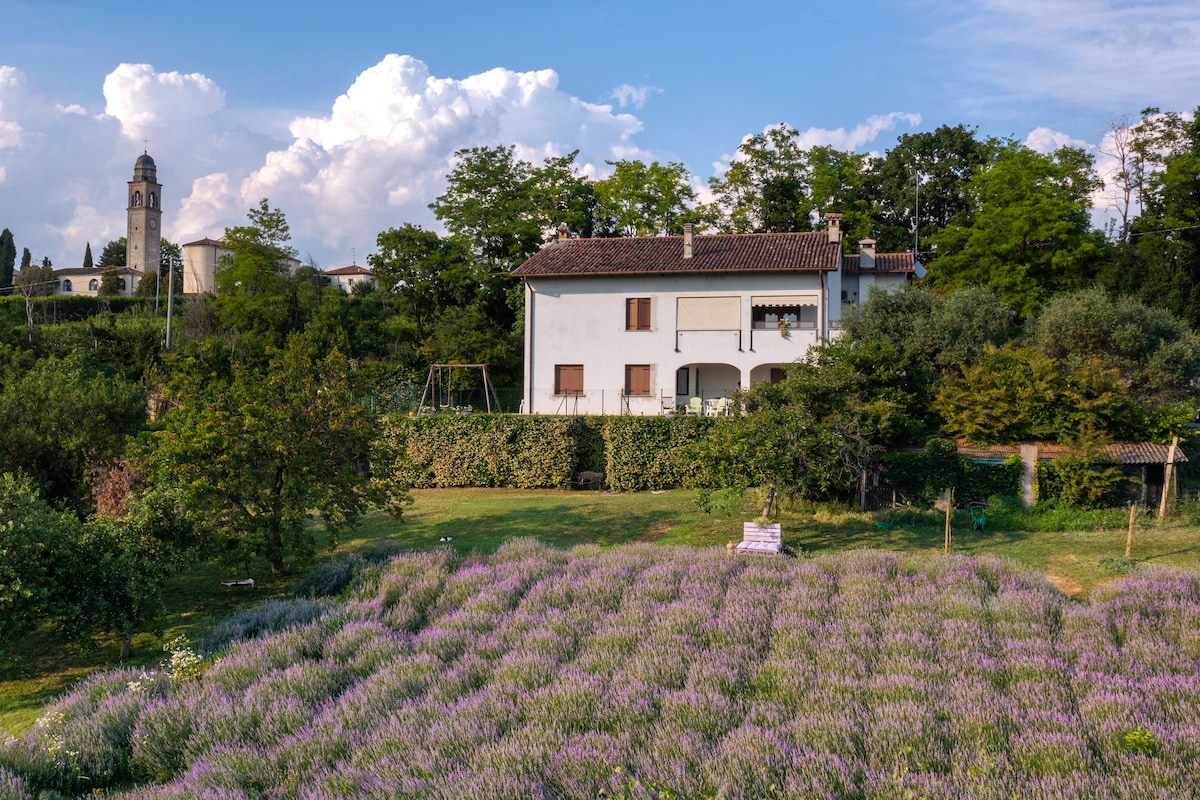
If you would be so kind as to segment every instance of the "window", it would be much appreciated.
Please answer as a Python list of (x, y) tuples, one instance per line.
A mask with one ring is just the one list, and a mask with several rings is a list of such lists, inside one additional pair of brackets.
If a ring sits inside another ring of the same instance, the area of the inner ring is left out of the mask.
[(752, 327), (756, 329), (769, 329), (778, 327), (785, 320), (789, 328), (798, 329), (816, 329), (818, 309), (814, 298), (801, 296), (759, 297), (752, 297)]
[(627, 298), (626, 309), (626, 330), (635, 331), (651, 331), (651, 298)]
[(555, 365), (555, 395), (573, 395), (577, 396), (583, 394), (583, 365)]
[(97, 279), (93, 279), (89, 281), (88, 288), (89, 291), (98, 291), (99, 283)]
[(126, 283), (125, 279), (121, 278), (118, 281), (118, 291), (122, 292), (126, 291)]
[(68, 279), (62, 281), (62, 291), (65, 293), (70, 293), (72, 290), (72, 282)]
[(651, 396), (651, 369), (649, 365), (625, 365), (625, 394), (631, 396)]
[(689, 394), (689, 385), (690, 367), (682, 367), (677, 370), (676, 377), (676, 395), (685, 395)]

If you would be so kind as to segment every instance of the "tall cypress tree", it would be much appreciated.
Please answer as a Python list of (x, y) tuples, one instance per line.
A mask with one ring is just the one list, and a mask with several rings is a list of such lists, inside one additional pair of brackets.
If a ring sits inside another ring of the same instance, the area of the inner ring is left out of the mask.
[(90, 241), (86, 244), (84, 257), (82, 265), (84, 269), (93, 269), (93, 258), (90, 246)]
[(21, 271), (30, 268), (32, 257), (30, 250), (27, 247), (23, 249), (22, 258), (20, 266)]
[(0, 234), (0, 295), (11, 294), (16, 260), (16, 250), (13, 235), (9, 229), (5, 228)]

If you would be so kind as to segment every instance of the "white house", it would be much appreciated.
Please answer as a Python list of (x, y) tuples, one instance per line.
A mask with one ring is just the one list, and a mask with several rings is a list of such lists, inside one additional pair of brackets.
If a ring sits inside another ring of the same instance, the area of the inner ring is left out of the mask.
[(371, 283), (373, 279), (373, 271), (355, 264), (327, 271), (323, 273), (329, 278), (330, 285), (340, 287), (348, 293), (352, 291), (355, 284), (362, 283)]
[(525, 282), (525, 363), (523, 409), (530, 414), (659, 414), (689, 407), (711, 413), (724, 409), (732, 392), (755, 383), (780, 380), (783, 365), (797, 360), (836, 331), (844, 307), (865, 298), (868, 286), (899, 287), (920, 267), (911, 253), (875, 254), (873, 241), (865, 240), (858, 256), (843, 256), (839, 214), (827, 214), (827, 232), (693, 236), (689, 228), (683, 236), (572, 240), (565, 231), (513, 272)]

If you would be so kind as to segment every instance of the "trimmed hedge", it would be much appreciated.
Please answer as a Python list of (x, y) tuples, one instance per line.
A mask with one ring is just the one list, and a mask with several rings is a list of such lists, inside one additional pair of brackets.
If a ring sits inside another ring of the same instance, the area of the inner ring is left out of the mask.
[(603, 472), (610, 488), (619, 491), (666, 488), (686, 483), (698, 469), (687, 453), (687, 445), (703, 437), (716, 420), (687, 418), (631, 417), (566, 417), (472, 414), (463, 416), (441, 415), (412, 418), (395, 414), (382, 417), (375, 469), (382, 475), (415, 488), (491, 487), (552, 488), (567, 487), (573, 474), (583, 471)]
[[(35, 298), (33, 312), (36, 325), (83, 320), (96, 316), (105, 310), (103, 304), (107, 302), (107, 310), (117, 314), (134, 307), (153, 305), (154, 298), (128, 297), (120, 296), (101, 298), (91, 296), (59, 295)], [(25, 327), (26, 321), (25, 298), (19, 294), (0, 296), (0, 325), (7, 327)]]

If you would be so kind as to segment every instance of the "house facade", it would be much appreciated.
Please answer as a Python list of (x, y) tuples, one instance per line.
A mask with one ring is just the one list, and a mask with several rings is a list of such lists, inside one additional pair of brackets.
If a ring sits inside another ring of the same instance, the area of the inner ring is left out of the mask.
[(341, 288), (348, 293), (352, 292), (353, 288), (357, 283), (373, 283), (373, 272), (366, 268), (354, 264), (344, 267), (325, 271), (324, 275), (329, 279), (329, 285)]
[(826, 232), (694, 236), (688, 229), (683, 236), (572, 240), (564, 232), (513, 272), (525, 282), (525, 369), (522, 408), (537, 414), (603, 414), (720, 413), (734, 392), (757, 383), (780, 380), (783, 366), (804, 356), (810, 348), (836, 334), (845, 304), (852, 305), (872, 286), (901, 287), (918, 266), (911, 253), (875, 254), (873, 242), (865, 241), (859, 256), (843, 256), (839, 214), (828, 214)]
[[(104, 268), (66, 268), (53, 271), (56, 281), (55, 294), (65, 296), (97, 296), (102, 281)], [(133, 296), (145, 272), (126, 266), (116, 268), (117, 284), (117, 294), (126, 297)]]

